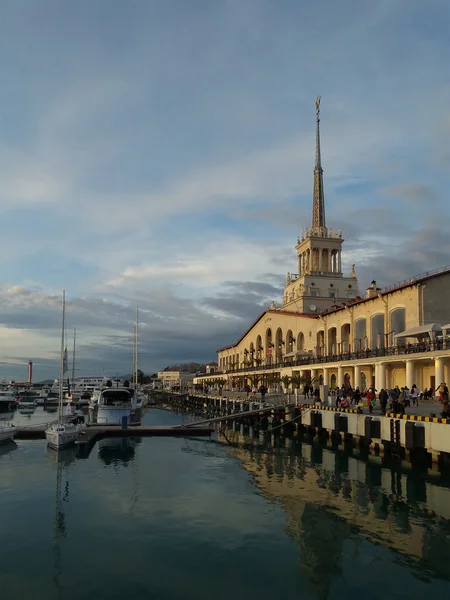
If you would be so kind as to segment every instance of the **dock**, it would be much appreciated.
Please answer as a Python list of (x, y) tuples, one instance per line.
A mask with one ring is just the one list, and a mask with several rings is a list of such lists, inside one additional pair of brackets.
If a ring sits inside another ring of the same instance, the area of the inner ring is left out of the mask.
[[(109, 437), (119, 437), (123, 438), (128, 437), (177, 437), (200, 436), (210, 436), (215, 430), (210, 427), (192, 427), (188, 429), (178, 426), (135, 426), (124, 428), (117, 426), (96, 426), (87, 426), (80, 432), (80, 436), (76, 443), (79, 445), (94, 444), (97, 440)], [(20, 429), (15, 435), (15, 439), (45, 439), (45, 431), (48, 425), (44, 425), (37, 427), (25, 427)]]

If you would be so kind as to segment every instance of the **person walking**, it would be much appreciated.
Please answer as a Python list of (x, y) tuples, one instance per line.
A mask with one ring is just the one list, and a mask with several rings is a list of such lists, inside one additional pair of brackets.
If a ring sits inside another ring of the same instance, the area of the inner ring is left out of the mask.
[(370, 414), (371, 413), (372, 414), (374, 404), (376, 403), (376, 398), (375, 393), (373, 390), (373, 388), (369, 388), (369, 390), (366, 395), (366, 399)]
[(305, 384), (303, 390), (303, 394), (304, 392), (305, 399), (309, 399), (309, 385)]
[(442, 404), (444, 402), (445, 384), (442, 382), (441, 382), (435, 391), (439, 393), (439, 400)]
[(417, 384), (413, 384), (410, 391), (410, 395), (411, 403), (413, 407), (418, 407), (418, 403), (419, 395), (418, 389), (416, 385)]
[(384, 415), (386, 414), (386, 410), (388, 399), (389, 396), (387, 391), (385, 389), (381, 389), (379, 395), (379, 400), (382, 414)]
[(351, 404), (353, 404), (356, 406), (358, 406), (360, 401), (361, 401), (361, 393), (359, 387), (356, 387), (351, 396)]
[(405, 414), (405, 410), (406, 394), (405, 390), (402, 388), (399, 395), (397, 400), (397, 404), (402, 415)]

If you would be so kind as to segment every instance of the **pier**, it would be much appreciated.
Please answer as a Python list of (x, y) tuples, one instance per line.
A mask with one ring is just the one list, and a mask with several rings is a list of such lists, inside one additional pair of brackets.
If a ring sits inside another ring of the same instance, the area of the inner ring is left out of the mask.
[[(128, 437), (176, 437), (199, 436), (210, 436), (215, 430), (210, 427), (194, 427), (189, 429), (178, 426), (139, 426), (123, 428), (119, 426), (96, 426), (88, 426), (80, 432), (80, 436), (76, 443), (79, 445), (93, 444), (99, 439), (110, 437), (119, 437), (123, 438)], [(15, 434), (14, 439), (45, 439), (45, 431), (48, 425), (42, 425), (38, 427), (26, 427), (22, 428)]]
[(183, 425), (183, 431), (198, 426), (232, 422), (250, 427), (252, 431), (273, 432), (277, 435), (294, 435), (305, 432), (332, 440), (334, 445), (342, 444), (349, 447), (358, 447), (374, 454), (387, 454), (402, 459), (406, 457), (411, 460), (424, 458), (433, 463), (450, 466), (450, 419), (414, 414), (369, 414), (360, 408), (343, 408), (322, 404), (297, 403), (266, 406), (251, 401), (243, 402), (239, 398), (194, 396), (186, 397), (179, 396), (167, 401), (177, 410), (186, 410), (199, 416), (204, 415), (204, 419)]

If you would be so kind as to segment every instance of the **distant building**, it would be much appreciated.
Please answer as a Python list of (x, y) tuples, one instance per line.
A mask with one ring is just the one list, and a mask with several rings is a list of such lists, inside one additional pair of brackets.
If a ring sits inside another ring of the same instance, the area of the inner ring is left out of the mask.
[(186, 390), (188, 386), (193, 380), (195, 376), (195, 373), (184, 372), (178, 371), (159, 371), (158, 374), (158, 379), (162, 381), (162, 388), (166, 390), (178, 389), (182, 390)]
[(216, 372), (218, 368), (218, 364), (216, 362), (212, 362), (205, 365), (206, 369), (206, 374), (216, 373), (214, 372)]

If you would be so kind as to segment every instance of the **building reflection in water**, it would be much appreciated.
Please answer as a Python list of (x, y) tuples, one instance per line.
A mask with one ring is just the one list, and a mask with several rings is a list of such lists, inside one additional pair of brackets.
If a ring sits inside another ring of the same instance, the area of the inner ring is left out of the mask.
[(356, 545), (361, 538), (394, 551), (394, 561), (411, 566), (415, 575), (421, 579), (430, 576), (450, 581), (450, 487), (444, 474), (415, 469), (408, 463), (389, 463), (380, 457), (367, 456), (362, 459), (344, 451), (333, 451), (326, 446), (326, 442), (302, 438), (293, 439), (261, 437), (242, 427), (237, 431), (226, 431), (227, 439), (220, 437), (220, 441), (227, 444), (228, 450), (252, 475), (261, 493), (271, 501), (279, 502), (286, 514), (287, 532), (301, 548), (301, 571), (308, 580), (318, 598), (327, 598), (333, 579), (340, 575), (344, 557), (344, 543), (350, 540)]

